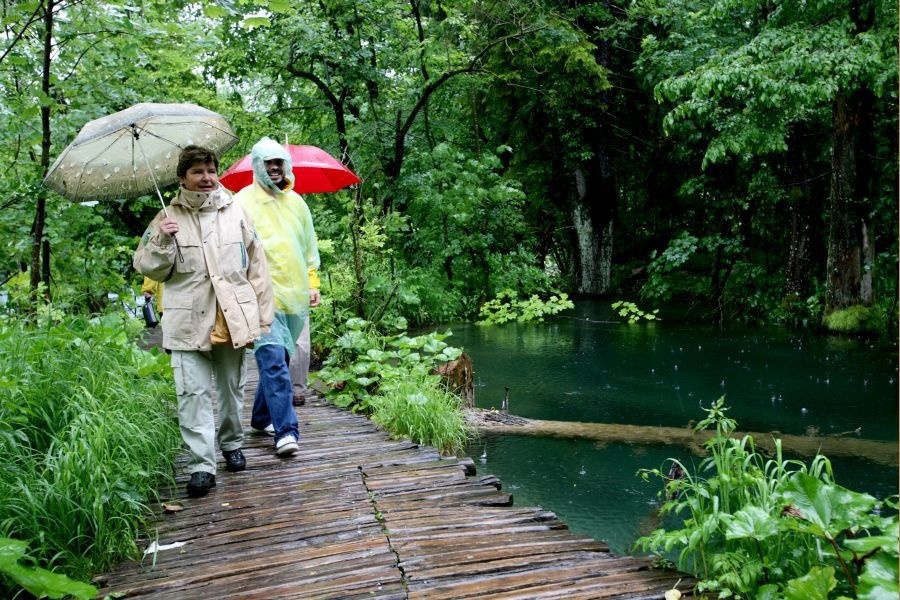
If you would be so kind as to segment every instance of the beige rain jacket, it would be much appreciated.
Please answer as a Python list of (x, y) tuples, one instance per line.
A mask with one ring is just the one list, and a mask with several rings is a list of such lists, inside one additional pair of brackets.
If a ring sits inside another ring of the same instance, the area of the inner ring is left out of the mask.
[(210, 334), (215, 324), (216, 302), (220, 305), (231, 336), (231, 345), (236, 348), (245, 347), (267, 332), (274, 318), (273, 295), (265, 254), (252, 222), (242, 207), (234, 203), (230, 194), (221, 186), (213, 193), (191, 192), (182, 188), (168, 208), (169, 216), (178, 221), (179, 231), (175, 237), (183, 259), (178, 257), (175, 240), (159, 231), (159, 224), (166, 214), (161, 210), (148, 227), (133, 257), (133, 267), (145, 276), (165, 283), (163, 330), (163, 347), (172, 350), (211, 350)]

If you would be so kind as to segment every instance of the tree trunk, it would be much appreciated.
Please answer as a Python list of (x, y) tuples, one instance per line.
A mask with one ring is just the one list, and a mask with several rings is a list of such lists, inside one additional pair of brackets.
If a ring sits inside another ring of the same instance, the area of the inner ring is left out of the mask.
[(349, 227), (352, 241), (354, 262), (354, 275), (355, 283), (354, 296), (356, 311), (356, 316), (360, 318), (365, 318), (365, 280), (363, 270), (363, 261), (362, 250), (359, 239), (362, 229), (362, 192), (360, 186), (355, 189), (353, 208), (351, 212)]
[[(30, 273), (30, 286), (33, 300), (37, 301), (37, 289), (42, 280), (45, 285), (44, 294), (46, 298), (50, 300), (49, 261), (49, 241), (44, 239), (46, 216), (46, 192), (43, 187), (38, 193), (32, 229), (32, 251)], [(52, 61), (52, 41), (54, 6), (54, 0), (48, 0), (44, 17), (43, 48), (42, 86), (44, 98), (50, 98), (50, 73)], [(45, 101), (41, 107), (42, 137), (41, 174), (46, 175), (50, 165), (49, 156), (51, 143), (50, 116), (50, 107)], [(42, 257), (46, 263), (42, 265)]]
[[(577, 293), (592, 296), (601, 295), (609, 291), (613, 246), (613, 221), (617, 205), (617, 187), (604, 134), (609, 118), (606, 107), (610, 105), (610, 94), (602, 90), (597, 98), (599, 105), (593, 119), (597, 128), (586, 136), (593, 157), (586, 172), (578, 168), (575, 173), (578, 200), (573, 208), (572, 215), (573, 228), (576, 242), (574, 246), (575, 288)], [(597, 63), (607, 70), (610, 66), (611, 46), (607, 40), (601, 40), (597, 45), (595, 56)], [(610, 11), (610, 0), (603, 0), (602, 5), (606, 11)]]
[[(872, 159), (875, 155), (874, 138), (872, 129), (873, 95), (867, 88), (838, 93), (834, 103), (833, 115), (832, 175), (829, 208), (825, 315), (853, 305), (869, 306), (873, 303), (872, 272), (874, 265), (874, 250), (870, 243), (868, 214), (873, 201), (875, 191)], [(873, 4), (864, 0), (852, 0), (849, 7), (851, 20), (858, 35), (872, 28), (874, 16)]]
[(816, 220), (823, 211), (822, 204), (827, 195), (826, 180), (815, 176), (811, 167), (807, 149), (802, 142), (810, 133), (806, 127), (800, 127), (793, 130), (788, 140), (787, 158), (789, 179), (787, 183), (789, 191), (788, 217), (789, 227), (788, 254), (785, 276), (784, 300), (789, 304), (805, 301), (811, 292), (811, 282), (814, 275), (811, 271), (814, 260), (813, 250), (821, 240), (821, 232)]
[(826, 303), (825, 314), (854, 305), (871, 305), (873, 301), (872, 282), (874, 251), (870, 244), (868, 214), (872, 201), (873, 184), (870, 157), (874, 156), (871, 131), (871, 94), (862, 90), (848, 94), (839, 94), (835, 101), (832, 158), (832, 172), (828, 220)]
[(575, 241), (574, 250), (575, 288), (578, 294), (591, 295), (600, 295), (609, 290), (613, 240), (613, 208), (616, 202), (615, 193), (615, 186), (607, 170), (600, 167), (596, 176), (586, 175), (582, 169), (576, 169), (575, 174), (578, 200), (573, 206), (571, 213)]

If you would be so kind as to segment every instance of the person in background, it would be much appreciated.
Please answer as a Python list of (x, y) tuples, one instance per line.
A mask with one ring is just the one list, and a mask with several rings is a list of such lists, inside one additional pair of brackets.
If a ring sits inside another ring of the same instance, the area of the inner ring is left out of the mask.
[(293, 190), (294, 178), (290, 153), (273, 139), (264, 137), (250, 150), (254, 181), (235, 195), (235, 201), (241, 204), (254, 220), (265, 250), (275, 299), (275, 317), (271, 330), (256, 343), (254, 350), (259, 372), (259, 380), (250, 423), (252, 428), (275, 436), (275, 453), (280, 456), (291, 456), (299, 450), (299, 428), (292, 400), (293, 395), (289, 364), (308, 317), (309, 307), (319, 305), (319, 290), (310, 286), (309, 270), (319, 268), (319, 255), (311, 214), (303, 198)]
[[(268, 331), (273, 319), (273, 296), (266, 259), (251, 219), (218, 181), (218, 157), (209, 149), (192, 145), (182, 150), (176, 167), (181, 189), (167, 208), (159, 212), (144, 234), (134, 254), (133, 265), (137, 271), (156, 281), (165, 281), (163, 346), (170, 350), (178, 401), (178, 419), (183, 441), (189, 452), (188, 469), (191, 475), (186, 491), (190, 497), (205, 496), (216, 483), (216, 440), (225, 460), (226, 471), (244, 471), (242, 412), (245, 349)], [(213, 382), (217, 394), (219, 426), (217, 435), (213, 404)]]
[[(311, 353), (310, 324), (311, 319), (307, 317), (305, 324), (296, 344), (295, 353), (289, 363), (289, 370), (292, 383), (292, 398), (294, 406), (301, 406), (305, 404), (306, 398), (312, 396), (313, 392), (308, 388), (308, 378)], [(319, 292), (320, 282), (316, 269), (309, 268), (310, 295), (320, 296)]]
[(141, 287), (144, 303), (141, 309), (142, 314), (147, 328), (155, 329), (159, 324), (159, 322), (162, 317), (162, 290), (163, 284), (145, 276)]
[(157, 316), (161, 318), (163, 313), (163, 306), (162, 301), (164, 284), (144, 276), (141, 288), (141, 292), (143, 295), (145, 302), (154, 301)]

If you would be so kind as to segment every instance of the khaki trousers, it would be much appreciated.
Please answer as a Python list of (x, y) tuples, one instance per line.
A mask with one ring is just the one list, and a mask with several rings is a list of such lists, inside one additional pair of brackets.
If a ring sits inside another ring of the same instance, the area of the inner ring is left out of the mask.
[(303, 329), (296, 343), (295, 353), (291, 358), (289, 364), (289, 371), (294, 394), (307, 390), (308, 378), (311, 348), (310, 331), (309, 327), (310, 323), (310, 319), (308, 315)]
[[(188, 472), (192, 473), (198, 470), (216, 474), (216, 439), (221, 451), (241, 449), (243, 441), (243, 429), (241, 421), (243, 408), (243, 387), (245, 350), (219, 344), (210, 351), (172, 351), (171, 358), (178, 401), (178, 419), (183, 442), (189, 452)], [(217, 436), (212, 394), (215, 388), (218, 408), (219, 427)]]

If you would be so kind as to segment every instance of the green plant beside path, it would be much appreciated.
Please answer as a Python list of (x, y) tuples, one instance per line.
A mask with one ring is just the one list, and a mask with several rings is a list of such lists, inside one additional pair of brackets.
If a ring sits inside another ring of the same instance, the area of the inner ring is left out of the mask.
[(418, 443), (434, 446), (447, 455), (464, 449), (468, 431), (462, 413), (459, 398), (447, 390), (434, 368), (439, 365), (459, 358), (462, 351), (443, 342), (451, 333), (433, 333), (412, 337), (406, 334), (406, 320), (400, 317), (390, 325), (396, 333), (381, 334), (371, 322), (354, 317), (346, 322), (346, 331), (337, 341), (316, 377), (332, 387), (327, 396), (335, 404), (367, 415), (393, 435), (408, 437)]
[(26, 591), (36, 597), (63, 598), (70, 596), (85, 600), (93, 598), (97, 595), (97, 589), (93, 586), (47, 570), (39, 567), (31, 567), (21, 564), (21, 560), (26, 557), (27, 544), (18, 540), (0, 537), (0, 573), (9, 578)]
[(715, 402), (695, 430), (715, 427), (716, 435), (704, 444), (709, 454), (693, 473), (687, 466), (671, 458), (671, 468), (641, 470), (640, 475), (647, 481), (651, 476), (663, 481), (666, 500), (660, 511), (679, 526), (657, 530), (635, 542), (639, 550), (678, 554), (678, 568), (695, 574), (700, 581), (697, 590), (724, 598), (744, 598), (806, 600), (853, 597), (871, 600), (898, 597), (898, 525), (896, 497), (885, 502), (844, 488), (835, 483), (829, 460), (820, 454), (810, 464), (784, 459), (777, 439), (775, 456), (769, 459), (756, 452), (752, 436), (732, 438), (737, 423), (726, 416), (724, 397)]
[(137, 556), (136, 541), (160, 483), (171, 481), (173, 460), (180, 444), (174, 413), (174, 394), (167, 357), (157, 351), (140, 350), (133, 341), (143, 324), (114, 315), (96, 319), (80, 318), (43, 319), (40, 325), (31, 325), (19, 320), (0, 323), (0, 450), (8, 467), (0, 469), (0, 537), (15, 539), (14, 546), (6, 545), (6, 568), (0, 575), (0, 597), (12, 597), (21, 584), (19, 562), (27, 543), (31, 565), (83, 581), (123, 559)]

